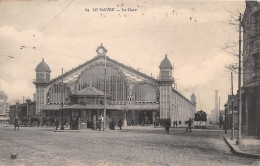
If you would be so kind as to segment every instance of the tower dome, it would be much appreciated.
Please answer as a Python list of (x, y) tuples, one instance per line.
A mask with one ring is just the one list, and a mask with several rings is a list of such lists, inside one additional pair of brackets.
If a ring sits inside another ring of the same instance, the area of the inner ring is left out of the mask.
[(196, 97), (194, 93), (191, 95), (191, 102), (194, 104), (196, 104), (197, 100), (196, 102)]
[(45, 63), (45, 62), (43, 58), (42, 60), (37, 66), (35, 70), (37, 72), (51, 72), (50, 67), (49, 68), (48, 64)]
[(167, 57), (167, 54), (166, 54), (164, 59), (162, 61), (159, 67), (161, 69), (173, 69), (172, 65)]
[(196, 98), (194, 92), (191, 96), (191, 98)]

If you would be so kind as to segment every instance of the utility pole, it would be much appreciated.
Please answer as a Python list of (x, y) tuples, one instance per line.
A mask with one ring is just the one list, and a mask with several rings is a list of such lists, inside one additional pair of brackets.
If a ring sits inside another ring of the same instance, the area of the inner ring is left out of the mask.
[(62, 82), (61, 86), (62, 84), (61, 91), (61, 130), (64, 130), (63, 121), (63, 93), (64, 89), (63, 78), (63, 67), (62, 69)]
[(231, 95), (232, 109), (232, 125), (231, 140), (235, 139), (234, 138), (234, 119), (233, 104), (234, 100), (233, 87), (233, 74), (231, 71), (231, 91), (232, 95), (231, 93), (232, 97)]
[(103, 120), (103, 131), (105, 131), (105, 127), (106, 117), (106, 55), (104, 55), (105, 57), (104, 72), (104, 110), (103, 117), (104, 115)]
[(219, 125), (219, 121), (220, 111), (220, 95), (219, 98), (219, 103), (217, 113), (217, 121)]
[(239, 106), (238, 115), (238, 130), (236, 144), (238, 145), (240, 142), (241, 137), (242, 119), (242, 109), (241, 92), (241, 14), (240, 12), (239, 21), (239, 66), (238, 70), (239, 68), (238, 83), (238, 108)]
[(227, 127), (228, 129), (227, 122), (227, 104), (224, 105), (225, 113), (225, 124), (224, 122), (225, 126), (225, 134), (227, 134)]

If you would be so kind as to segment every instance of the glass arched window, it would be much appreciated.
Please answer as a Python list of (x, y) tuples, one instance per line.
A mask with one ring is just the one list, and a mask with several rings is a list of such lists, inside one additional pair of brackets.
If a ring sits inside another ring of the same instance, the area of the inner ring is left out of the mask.
[[(127, 99), (127, 91), (128, 87), (124, 76), (119, 70), (111, 66), (107, 65), (106, 70), (106, 93), (112, 95), (112, 100), (115, 101), (126, 101)], [(85, 88), (91, 84), (94, 87), (104, 92), (104, 75), (105, 71), (104, 69), (104, 65), (100, 64), (87, 69), (83, 71), (80, 75), (78, 79), (78, 90), (80, 90)]]
[(133, 92), (135, 100), (136, 101), (156, 101), (157, 99), (156, 88), (153, 86), (147, 83), (141, 83), (143, 84), (139, 84), (134, 87)]
[[(50, 87), (47, 93), (47, 102), (48, 104), (57, 103), (61, 103), (62, 99), (61, 101), (62, 95), (63, 97), (63, 103), (65, 103), (68, 98), (69, 94), (69, 88), (64, 85), (63, 88), (61, 84), (59, 85), (55, 84), (51, 87)], [(62, 94), (63, 92), (63, 95)]]

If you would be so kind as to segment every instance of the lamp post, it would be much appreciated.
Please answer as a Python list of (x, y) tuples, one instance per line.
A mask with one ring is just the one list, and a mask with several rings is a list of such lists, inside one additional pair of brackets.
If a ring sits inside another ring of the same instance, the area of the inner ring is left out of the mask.
[(241, 40), (242, 42), (241, 37), (241, 14), (240, 12), (239, 21), (239, 66), (238, 70), (239, 68), (238, 79), (238, 128), (236, 144), (239, 145), (240, 143), (240, 139), (242, 138), (241, 134), (242, 130), (242, 108), (241, 91)]
[(62, 69), (62, 77), (61, 90), (61, 130), (64, 130), (63, 121), (63, 98), (64, 94), (63, 96), (64, 90), (63, 76), (63, 67)]
[(227, 134), (227, 105), (226, 104), (224, 105), (225, 109), (225, 134)]

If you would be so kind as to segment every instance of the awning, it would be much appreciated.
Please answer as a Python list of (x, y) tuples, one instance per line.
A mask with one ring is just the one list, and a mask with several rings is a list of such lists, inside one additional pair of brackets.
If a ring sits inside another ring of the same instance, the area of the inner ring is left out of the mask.
[[(122, 105), (118, 104), (120, 105), (106, 105), (106, 109), (109, 110), (129, 110), (146, 111), (150, 111), (159, 110), (159, 104), (130, 104)], [(95, 104), (90, 104), (82, 105), (78, 104), (75, 104), (71, 105), (63, 105), (63, 110), (68, 110), (72, 109), (77, 110), (100, 110), (104, 109), (104, 107), (103, 105)], [(49, 110), (57, 111), (61, 109), (61, 105), (57, 105), (53, 104), (54, 105), (43, 105), (41, 109), (42, 110), (44, 111)]]
[[(71, 105), (64, 105), (62, 109), (64, 110), (68, 110), (72, 109), (77, 110), (100, 110), (104, 109), (104, 106), (103, 105), (93, 104), (82, 105), (78, 104), (75, 104)], [(41, 109), (41, 110), (45, 111), (47, 110), (51, 110), (56, 111), (61, 110), (61, 105), (43, 105)], [(116, 110), (119, 109), (111, 105), (107, 105), (106, 108), (108, 110)]]
[(43, 105), (41, 109), (41, 110), (45, 111), (46, 110), (59, 110), (61, 107), (61, 105), (56, 105), (52, 104), (54, 105)]
[(90, 104), (82, 105), (78, 104), (74, 104), (67, 107), (62, 108), (67, 110), (70, 109), (80, 109), (78, 110), (84, 109), (82, 110), (91, 109), (103, 109), (102, 106), (101, 106), (97, 104)]

